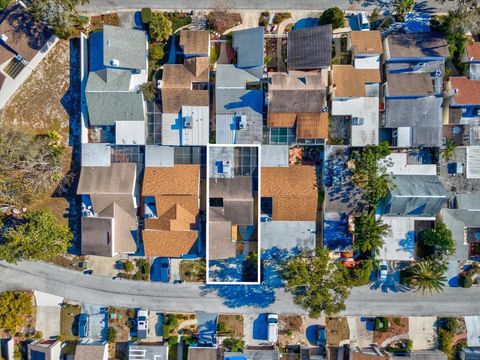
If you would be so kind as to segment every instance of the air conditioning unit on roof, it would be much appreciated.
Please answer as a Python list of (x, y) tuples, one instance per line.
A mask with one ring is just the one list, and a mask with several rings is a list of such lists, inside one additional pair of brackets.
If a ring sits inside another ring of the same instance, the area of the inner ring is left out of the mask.
[(241, 130), (246, 129), (247, 125), (247, 120), (246, 115), (242, 115), (239, 117), (238, 124), (238, 129)]
[(193, 120), (191, 116), (188, 116), (184, 117), (184, 127), (187, 128), (192, 128), (193, 122)]

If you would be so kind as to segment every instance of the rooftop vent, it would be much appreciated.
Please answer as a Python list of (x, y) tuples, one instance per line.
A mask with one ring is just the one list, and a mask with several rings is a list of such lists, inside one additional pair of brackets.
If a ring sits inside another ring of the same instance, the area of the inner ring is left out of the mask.
[(119, 60), (115, 59), (111, 59), (110, 61), (110, 65), (116, 67), (118, 67), (120, 65)]
[(0, 36), (0, 40), (4, 42), (5, 43), (7, 42), (8, 38), (8, 36), (4, 34), (1, 34)]
[(192, 125), (193, 121), (192, 116), (188, 116), (184, 117), (184, 127), (187, 128), (192, 128)]
[(238, 129), (241, 130), (246, 129), (247, 125), (247, 120), (246, 115), (241, 115), (238, 119)]

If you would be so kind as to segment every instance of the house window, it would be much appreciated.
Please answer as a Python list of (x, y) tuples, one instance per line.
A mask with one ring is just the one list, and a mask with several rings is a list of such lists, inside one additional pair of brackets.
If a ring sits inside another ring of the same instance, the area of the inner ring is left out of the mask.
[(295, 142), (295, 135), (294, 128), (271, 128), (270, 131), (270, 143), (275, 144), (290, 144), (294, 142)]
[(269, 215), (267, 216), (272, 217), (273, 206), (272, 203), (272, 198), (270, 197), (262, 197), (261, 200), (261, 213), (264, 214)]
[(210, 198), (210, 207), (223, 207), (223, 198)]
[(208, 90), (208, 82), (192, 82), (192, 90)]

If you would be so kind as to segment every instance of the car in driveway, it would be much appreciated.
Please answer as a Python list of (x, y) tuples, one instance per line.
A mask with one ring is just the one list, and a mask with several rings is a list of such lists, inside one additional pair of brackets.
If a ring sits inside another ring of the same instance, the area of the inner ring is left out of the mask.
[(144, 309), (139, 309), (137, 312), (136, 322), (137, 326), (137, 337), (140, 339), (145, 339), (147, 338), (148, 330), (148, 310)]
[(86, 337), (88, 336), (89, 320), (89, 316), (86, 314), (80, 314), (78, 318), (78, 336), (82, 338)]
[(160, 278), (161, 282), (169, 282), (170, 280), (170, 259), (168, 258), (160, 258), (159, 264), (160, 266)]
[(379, 269), (378, 272), (378, 277), (379, 281), (384, 282), (387, 280), (388, 274), (388, 266), (387, 261), (383, 260), (380, 263)]
[(325, 350), (326, 348), (326, 330), (325, 326), (319, 325), (317, 330), (317, 334), (316, 343), (322, 350)]
[(278, 315), (276, 314), (268, 314), (267, 320), (268, 324), (268, 342), (273, 344), (277, 343), (278, 339)]

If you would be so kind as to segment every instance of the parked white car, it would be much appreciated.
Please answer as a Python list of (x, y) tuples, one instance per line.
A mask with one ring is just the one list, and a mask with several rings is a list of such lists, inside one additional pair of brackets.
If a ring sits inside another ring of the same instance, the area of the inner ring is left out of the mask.
[(278, 339), (278, 315), (276, 314), (268, 314), (267, 321), (268, 319), (268, 342), (273, 344), (277, 343)]
[(383, 260), (380, 262), (379, 275), (379, 280), (383, 282), (384, 282), (387, 280), (388, 274), (388, 266), (387, 261)]
[(137, 323), (137, 335), (139, 339), (145, 339), (147, 338), (148, 330), (148, 310), (144, 309), (139, 309), (137, 313), (136, 321)]

